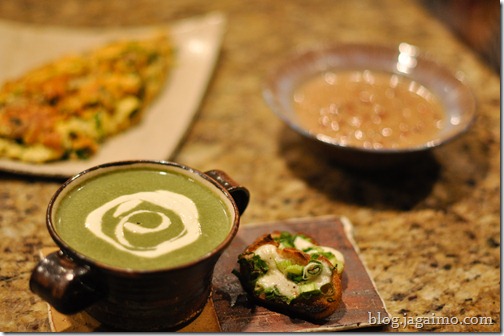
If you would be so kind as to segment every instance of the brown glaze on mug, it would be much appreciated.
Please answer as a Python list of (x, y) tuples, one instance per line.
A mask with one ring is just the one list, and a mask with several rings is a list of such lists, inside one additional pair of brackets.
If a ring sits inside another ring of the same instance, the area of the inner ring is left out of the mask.
[[(63, 314), (73, 314), (84, 310), (100, 322), (118, 329), (127, 330), (164, 330), (176, 328), (189, 322), (200, 314), (210, 297), (213, 272), (215, 264), (222, 253), (232, 240), (238, 231), (240, 216), (248, 206), (249, 194), (247, 189), (239, 185), (222, 171), (214, 170), (204, 173), (176, 163), (160, 161), (125, 161), (101, 165), (85, 171), (68, 180), (57, 191), (49, 203), (46, 218), (48, 229), (53, 239), (61, 250), (51, 254), (39, 262), (33, 271), (30, 281), (30, 289)], [(132, 165), (160, 165), (160, 169), (175, 166), (197, 175), (210, 182), (230, 201), (233, 207), (233, 216), (232, 227), (225, 240), (219, 244), (216, 248), (197, 260), (173, 268), (154, 270), (131, 270), (108, 266), (92, 260), (74, 250), (56, 233), (52, 219), (55, 201), (64, 189), (72, 186), (82, 179), (89, 173), (97, 170)]]

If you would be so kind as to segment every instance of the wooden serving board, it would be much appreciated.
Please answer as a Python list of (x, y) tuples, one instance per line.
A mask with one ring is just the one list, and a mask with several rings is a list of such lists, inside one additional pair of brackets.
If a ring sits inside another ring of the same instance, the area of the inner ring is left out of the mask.
[[(316, 332), (346, 330), (367, 327), (381, 327), (376, 324), (370, 325), (369, 316), (377, 316), (388, 317), (389, 315), (381, 298), (365, 267), (359, 257), (357, 248), (352, 237), (352, 226), (348, 219), (331, 216), (323, 217), (291, 220), (253, 225), (242, 226), (236, 237), (217, 263), (213, 282), (214, 288), (213, 300), (221, 330), (225, 332), (279, 332), (312, 331)], [(233, 269), (238, 269), (237, 256), (251, 243), (258, 237), (275, 230), (306, 233), (317, 240), (319, 244), (336, 248), (344, 254), (345, 260), (345, 267), (342, 279), (343, 288), (342, 303), (337, 311), (324, 321), (314, 323), (275, 312), (252, 302), (243, 290), (237, 277), (232, 273)]]
[[(73, 315), (64, 315), (49, 306), (49, 319), (52, 332), (63, 332), (67, 333), (80, 332), (112, 332), (116, 330), (102, 325), (92, 317), (83, 312)], [(196, 333), (205, 332), (219, 332), (220, 330), (213, 305), (212, 301), (210, 299), (209, 301), (199, 316), (189, 324), (175, 331), (182, 332)]]
[[(329, 216), (325, 217), (299, 219), (248, 225), (242, 226), (234, 240), (218, 261), (214, 272), (212, 297), (203, 311), (193, 322), (178, 331), (185, 332), (276, 332), (312, 331), (316, 332), (345, 330), (368, 327), (381, 328), (379, 324), (370, 325), (369, 316), (389, 317), (383, 301), (358, 254), (358, 250), (352, 238), (352, 225), (346, 218)], [(251, 301), (244, 291), (237, 277), (231, 271), (238, 268), (237, 257), (249, 244), (262, 234), (270, 233), (275, 230), (306, 233), (314, 238), (322, 245), (334, 247), (345, 255), (345, 267), (342, 279), (343, 288), (342, 303), (337, 311), (327, 319), (316, 323), (307, 321), (272, 311)], [(58, 332), (112, 331), (84, 313), (67, 316), (60, 313), (49, 306), (49, 317), (52, 330)], [(51, 253), (55, 249), (46, 249), (41, 254)]]

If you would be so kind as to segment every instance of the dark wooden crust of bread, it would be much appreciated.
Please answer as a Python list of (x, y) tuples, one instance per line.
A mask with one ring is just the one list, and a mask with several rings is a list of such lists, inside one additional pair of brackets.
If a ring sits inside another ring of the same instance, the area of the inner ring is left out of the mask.
[[(257, 295), (254, 290), (251, 280), (251, 270), (248, 263), (240, 263), (239, 277), (243, 287), (252, 298), (261, 305), (278, 312), (315, 321), (322, 320), (333, 314), (337, 309), (341, 302), (342, 296), (342, 287), (340, 274), (334, 270), (332, 276), (332, 293), (325, 295), (320, 295), (309, 299), (299, 298), (294, 299), (288, 304), (280, 300), (271, 300), (266, 298), (264, 293)], [(279, 245), (273, 238), (279, 236), (280, 232), (273, 232), (257, 238), (251, 245), (250, 244), (239, 257), (245, 259), (253, 257), (253, 252), (263, 245), (268, 244), (275, 245), (278, 249)], [(296, 263), (302, 265), (306, 265), (310, 259), (310, 255), (296, 249), (290, 248), (286, 248), (279, 251), (283, 258), (290, 259)], [(318, 260), (329, 262), (325, 257), (319, 255)], [(310, 237), (315, 244), (317, 243)], [(302, 234), (308, 237), (306, 234)]]

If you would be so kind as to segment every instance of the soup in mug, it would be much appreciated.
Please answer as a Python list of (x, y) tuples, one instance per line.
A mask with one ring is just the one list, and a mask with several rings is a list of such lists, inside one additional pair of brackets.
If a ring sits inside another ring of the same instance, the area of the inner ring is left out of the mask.
[(140, 167), (123, 170), (117, 169), (86, 179), (67, 193), (57, 206), (53, 219), (56, 232), (73, 249), (93, 260), (115, 267), (139, 270), (149, 270), (169, 268), (188, 263), (205, 255), (224, 241), (231, 229), (233, 220), (231, 203), (210, 182), (175, 167), (167, 167), (164, 171), (157, 168)]

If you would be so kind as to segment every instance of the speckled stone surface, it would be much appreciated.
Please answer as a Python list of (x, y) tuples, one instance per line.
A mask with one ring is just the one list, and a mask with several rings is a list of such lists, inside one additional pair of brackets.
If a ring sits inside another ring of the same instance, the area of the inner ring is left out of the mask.
[[(201, 170), (220, 168), (250, 189), (252, 199), (241, 225), (300, 217), (339, 215), (347, 216), (355, 226), (355, 239), (370, 273), (392, 316), (400, 322), (408, 318), (445, 317), (462, 322), (464, 318), (489, 317), (478, 324), (444, 323), (388, 327), (395, 331), (499, 331), (500, 327), (500, 78), (473, 52), (415, 2), (394, 0), (316, 1), (206, 1), (190, 0), (177, 2), (140, 0), (136, 1), (19, 0), (0, 2), (0, 19), (76, 27), (93, 26), (137, 25), (182, 19), (218, 9), (227, 15), (228, 23), (218, 64), (199, 113), (174, 159)], [(261, 96), (262, 80), (269, 69), (279, 64), (292, 52), (326, 42), (350, 42), (393, 43), (406, 42), (416, 45), (455, 72), (463, 72), (478, 101), (478, 117), (472, 129), (463, 137), (435, 151), (430, 159), (392, 174), (365, 173), (347, 170), (313, 152), (269, 111)], [(44, 222), (46, 205), (61, 181), (0, 173), (0, 331), (49, 331), (46, 304), (28, 290), (28, 280), (40, 248), (53, 246)]]

